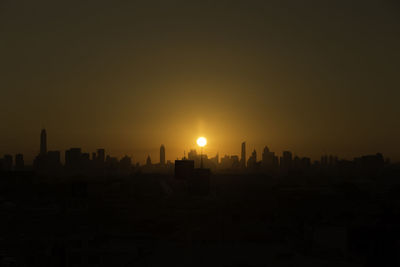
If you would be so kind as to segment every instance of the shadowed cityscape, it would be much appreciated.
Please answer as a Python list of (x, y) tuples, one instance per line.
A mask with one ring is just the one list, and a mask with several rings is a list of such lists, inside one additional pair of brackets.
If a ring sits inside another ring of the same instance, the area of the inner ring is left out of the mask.
[(188, 153), (184, 152), (182, 158), (172, 162), (166, 159), (166, 149), (165, 145), (160, 146), (158, 162), (154, 163), (148, 154), (145, 164), (134, 163), (129, 155), (119, 158), (107, 155), (104, 148), (99, 148), (96, 152), (88, 153), (83, 152), (81, 148), (71, 148), (65, 151), (65, 162), (61, 163), (61, 151), (55, 150), (47, 150), (47, 134), (46, 129), (42, 129), (40, 135), (40, 151), (33, 161), (33, 166), (25, 165), (23, 154), (10, 155), (6, 154), (0, 161), (0, 170), (8, 172), (15, 171), (20, 172), (29, 171), (44, 175), (60, 176), (71, 175), (87, 175), (91, 176), (102, 175), (133, 175), (139, 173), (173, 174), (188, 162), (192, 169), (208, 169), (214, 173), (240, 174), (259, 173), (275, 177), (291, 175), (318, 175), (324, 172), (340, 171), (340, 173), (347, 176), (356, 175), (375, 177), (381, 173), (385, 166), (397, 166), (398, 164), (391, 164), (389, 158), (385, 159), (381, 153), (360, 156), (351, 160), (340, 159), (334, 155), (322, 155), (319, 160), (312, 161), (309, 157), (298, 157), (290, 151), (283, 151), (281, 156), (276, 155), (265, 146), (259, 159), (255, 148), (250, 155), (246, 157), (246, 142), (242, 142), (240, 148), (240, 155), (224, 155), (221, 159), (218, 153), (212, 158), (203, 153), (198, 153), (196, 149), (191, 149)]
[(166, 160), (167, 146), (161, 145), (156, 163), (148, 155), (145, 164), (133, 163), (129, 156), (118, 158), (107, 155), (105, 149), (99, 149), (91, 154), (82, 152), (82, 148), (71, 148), (65, 151), (65, 163), (60, 162), (61, 151), (48, 150), (46, 129), (41, 129), (39, 152), (31, 165), (25, 165), (23, 154), (6, 155), (0, 160), (1, 210), (5, 223), (1, 235), (4, 246), (1, 251), (3, 266), (160, 266), (167, 261), (174, 266), (284, 266), (291, 264), (303, 266), (397, 266), (400, 210), (400, 163), (392, 163), (381, 154), (365, 155), (346, 161), (333, 155), (322, 155), (319, 161), (297, 156), (285, 150), (280, 157), (265, 146), (259, 159), (254, 149), (248, 157), (246, 142), (239, 143), (240, 154), (209, 157), (202, 152), (207, 140), (201, 136), (197, 142), (201, 148), (200, 155), (195, 148), (173, 162)]
[(61, 1), (39, 0), (0, 0), (0, 263), (0, 267), (105, 267), (152, 266), (235, 267), (297, 266), (400, 267), (400, 83), (398, 71), (400, 59), (400, 4), (392, 0), (302, 0), (134, 0), (130, 1), (110, 0)]

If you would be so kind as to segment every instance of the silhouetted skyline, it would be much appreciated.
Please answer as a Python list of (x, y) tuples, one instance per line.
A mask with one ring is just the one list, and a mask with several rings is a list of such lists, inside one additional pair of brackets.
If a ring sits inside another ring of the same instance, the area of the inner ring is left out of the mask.
[(68, 267), (73, 266), (222, 266), (314, 266), (385, 267), (400, 266), (400, 81), (399, 77), (400, 47), (400, 2), (396, 0), (75, 0), (0, 0), (0, 266)]
[(162, 144), (159, 150), (159, 162), (153, 162), (149, 153), (144, 164), (127, 155), (121, 158), (108, 154), (104, 148), (100, 148), (95, 152), (84, 152), (81, 147), (75, 147), (65, 150), (64, 163), (61, 157), (63, 153), (58, 150), (47, 151), (47, 129), (42, 129), (40, 133), (40, 151), (35, 158), (32, 166), (25, 167), (24, 154), (16, 154), (13, 161), (13, 155), (7, 154), (0, 158), (0, 171), (19, 171), (32, 170), (39, 173), (58, 174), (64, 173), (69, 175), (76, 174), (115, 175), (128, 175), (136, 172), (157, 173), (170, 173), (174, 167), (177, 173), (177, 166), (182, 166), (186, 170), (187, 161), (191, 161), (190, 165), (203, 170), (198, 171), (194, 168), (194, 173), (182, 175), (187, 177), (199, 175), (209, 176), (211, 172), (248, 173), (261, 173), (266, 175), (281, 176), (294, 172), (310, 175), (314, 175), (315, 171), (328, 170), (333, 173), (333, 168), (347, 173), (358, 172), (367, 169), (372, 175), (376, 175), (382, 171), (385, 165), (391, 165), (390, 159), (385, 157), (380, 153), (365, 155), (348, 160), (340, 158), (336, 155), (321, 155), (320, 159), (313, 160), (309, 157), (300, 156), (290, 151), (283, 151), (280, 157), (268, 149), (268, 145), (264, 147), (261, 159), (257, 158), (257, 150), (253, 150), (250, 156), (246, 157), (246, 142), (241, 143), (240, 162), (238, 155), (225, 155), (220, 161), (218, 152), (214, 157), (210, 157), (203, 151), (203, 147), (207, 144), (207, 140), (202, 136), (197, 140), (200, 147), (200, 155), (196, 149), (190, 149), (187, 158), (185, 152), (181, 158), (176, 158), (175, 162), (166, 159), (166, 147)]
[(0, 3), (0, 27), (3, 39), (0, 44), (1, 106), (0, 155), (22, 153), (29, 163), (37, 153), (37, 128), (43, 124), (52, 134), (47, 146), (64, 151), (70, 147), (79, 146), (86, 151), (94, 151), (100, 146), (121, 157), (126, 154), (144, 162), (148, 153), (156, 160), (160, 144), (168, 145), (168, 158), (174, 159), (195, 146), (194, 141), (199, 135), (209, 137), (208, 153), (238, 154), (237, 144), (246, 139), (250, 153), (254, 148), (260, 153), (266, 143), (276, 152), (290, 150), (315, 158), (326, 152), (349, 158), (378, 151), (395, 160), (400, 160), (399, 88), (398, 70), (400, 39), (399, 5), (396, 1), (384, 0), (328, 1), (257, 1), (118, 1), (92, 0), (81, 2), (39, 0), (35, 1), (6, 1)]
[[(241, 169), (253, 169), (259, 165), (269, 168), (274, 165), (281, 166), (286, 170), (291, 164), (293, 157), (308, 161), (307, 165), (311, 165), (312, 162), (317, 162), (322, 165), (333, 162), (326, 153), (320, 155), (320, 157), (312, 159), (308, 157), (299, 157), (295, 151), (294, 157), (291, 151), (282, 151), (282, 157), (275, 156), (275, 152), (270, 152), (268, 146), (264, 146), (261, 159), (259, 162), (257, 158), (257, 151), (255, 148), (250, 156), (246, 156), (246, 141), (241, 143), (240, 150), (240, 162), (238, 159), (238, 163)], [(86, 158), (86, 161), (93, 160), (91, 161), (103, 164), (106, 160), (105, 148), (98, 148), (97, 152), (83, 153), (81, 147), (70, 148), (65, 150), (65, 156), (63, 160), (62, 159), (60, 150), (47, 151), (47, 133), (46, 129), (42, 129), (40, 133), (40, 149), (33, 162), (34, 167), (35, 166), (43, 164), (43, 161), (50, 162), (52, 166), (59, 165), (64, 161), (64, 164), (67, 168), (71, 163), (71, 161), (79, 161), (80, 157)], [(168, 162), (174, 161), (171, 159), (166, 158), (166, 149), (163, 143), (160, 147), (158, 156), (160, 165), (163, 166)], [(24, 155), (20, 153), (15, 155), (15, 169), (25, 165)], [(223, 161), (219, 162), (219, 152), (217, 152), (215, 157), (210, 160), (217, 165), (224, 166)], [(192, 157), (197, 157), (197, 150), (192, 148), (188, 154), (188, 159), (195, 159)], [(8, 167), (10, 164), (10, 160), (13, 156), (9, 154), (5, 154), (3, 160)], [(152, 165), (151, 154), (147, 153), (145, 165)], [(231, 161), (233, 156), (239, 158), (237, 154), (233, 155), (229, 155), (225, 153), (225, 157)], [(119, 161), (119, 156), (107, 155), (107, 158), (112, 156), (115, 161)], [(175, 159), (185, 158), (186, 157), (185, 152)], [(134, 159), (137, 164), (142, 165), (143, 161)], [(331, 154), (330, 157), (334, 157), (336, 162), (338, 160), (338, 155), (333, 156)], [(128, 157), (126, 154), (121, 160)], [(385, 159), (390, 162), (390, 157)], [(203, 155), (207, 158), (207, 152)], [(129, 157), (129, 161), (131, 161), (133, 157)], [(230, 163), (228, 164), (235, 165), (234, 163)]]
[(379, 267), (400, 266), (400, 81), (399, 77), (400, 47), (400, 2), (396, 0), (177, 0), (0, 0), (0, 266), (68, 267), (73, 266), (222, 266), (316, 266)]

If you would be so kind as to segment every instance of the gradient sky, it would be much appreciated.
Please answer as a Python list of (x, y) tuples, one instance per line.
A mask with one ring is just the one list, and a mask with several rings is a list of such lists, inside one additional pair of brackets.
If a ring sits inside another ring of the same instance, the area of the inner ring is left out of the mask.
[(130, 155), (137, 161), (143, 161), (149, 153), (157, 163), (159, 146), (165, 143), (168, 159), (173, 160), (195, 145), (196, 138), (201, 135), (206, 136), (209, 142), (205, 150), (209, 155), (240, 154), (240, 143), (246, 139), (249, 151), (256, 148), (260, 156), (263, 145), (280, 154), (284, 150), (290, 150), (301, 156), (317, 158), (324, 153), (332, 153), (350, 159), (361, 154), (381, 152), (395, 160), (400, 160), (400, 74), (400, 4), (396, 0), (356, 1), (343, 0), (329, 1), (318, 0), (208, 1), (170, 0), (122, 1), (88, 0), (84, 1), (24, 0), (0, 0), (0, 141), (0, 154), (24, 152), (28, 161), (39, 151), (40, 128), (46, 126), (49, 150), (64, 150), (70, 147), (81, 147), (89, 153), (102, 146), (114, 156)]

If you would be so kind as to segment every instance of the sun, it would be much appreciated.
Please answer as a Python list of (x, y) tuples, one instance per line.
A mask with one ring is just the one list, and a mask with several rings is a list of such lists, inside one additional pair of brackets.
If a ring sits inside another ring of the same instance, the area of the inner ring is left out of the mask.
[(204, 137), (200, 137), (197, 139), (197, 143), (200, 147), (204, 147), (207, 143), (207, 139)]

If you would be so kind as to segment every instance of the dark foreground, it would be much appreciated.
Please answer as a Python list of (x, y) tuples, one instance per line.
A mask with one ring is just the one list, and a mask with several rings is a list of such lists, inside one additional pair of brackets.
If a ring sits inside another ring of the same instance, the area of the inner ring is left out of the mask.
[(39, 177), (30, 173), (3, 173), (1, 181), (0, 204), (1, 229), (0, 236), (0, 266), (261, 266), (400, 266), (400, 185), (394, 177), (375, 179), (350, 179), (282, 177), (276, 178), (260, 175), (212, 175), (209, 189), (194, 190), (186, 181), (175, 180), (172, 175), (139, 174), (125, 177)]

